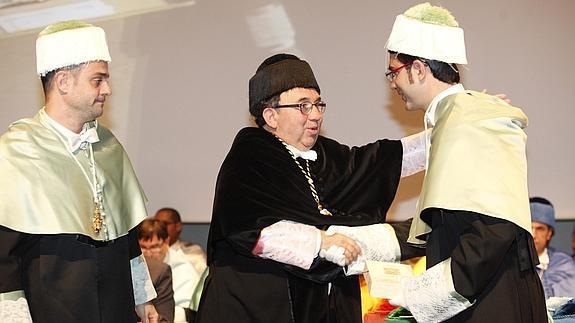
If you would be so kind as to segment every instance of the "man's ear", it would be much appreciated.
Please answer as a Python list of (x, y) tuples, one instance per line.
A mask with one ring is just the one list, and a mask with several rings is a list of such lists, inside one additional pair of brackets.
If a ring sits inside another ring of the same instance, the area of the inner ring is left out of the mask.
[(267, 125), (271, 128), (276, 129), (277, 127), (277, 112), (275, 109), (268, 107), (267, 109), (266, 107), (262, 113), (262, 115)]
[(414, 60), (412, 65), (412, 69), (416, 72), (416, 75), (419, 80), (423, 80), (427, 75), (429, 71), (428, 71), (426, 67), (427, 67), (425, 63), (424, 63), (419, 60)]
[(66, 70), (59, 70), (54, 76), (54, 80), (53, 85), (58, 91), (61, 95), (67, 94), (73, 81), (73, 77), (71, 72)]

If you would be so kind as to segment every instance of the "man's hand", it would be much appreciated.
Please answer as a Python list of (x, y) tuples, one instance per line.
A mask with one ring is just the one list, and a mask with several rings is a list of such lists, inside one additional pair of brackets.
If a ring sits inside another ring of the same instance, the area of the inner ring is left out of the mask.
[(156, 310), (154, 306), (149, 302), (146, 303), (138, 305), (136, 305), (136, 312), (137, 314), (140, 318), (142, 323), (158, 323), (159, 321), (159, 315)]
[(341, 234), (326, 235), (325, 231), (321, 231), (321, 238), (322, 236), (320, 251), (320, 256), (341, 266), (349, 265), (352, 262), (361, 254), (361, 249), (357, 243), (353, 239)]
[[(506, 94), (500, 93), (502, 94), (498, 94), (492, 95), (496, 97), (497, 97), (502, 100), (509, 104), (513, 103), (512, 102), (510, 98), (508, 98)], [(487, 93), (487, 90), (485, 89), (483, 89), (482, 93)]]

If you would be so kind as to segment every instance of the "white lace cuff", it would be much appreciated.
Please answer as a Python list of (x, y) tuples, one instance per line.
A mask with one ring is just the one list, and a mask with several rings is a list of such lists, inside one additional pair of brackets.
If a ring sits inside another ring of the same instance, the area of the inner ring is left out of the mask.
[(407, 281), (404, 288), (404, 297), (407, 307), (418, 322), (442, 322), (452, 317), (473, 305), (469, 301), (455, 290), (451, 273), (451, 257), (434, 266), (421, 275)]
[(131, 272), (134, 295), (135, 304), (138, 305), (143, 304), (157, 297), (157, 294), (153, 286), (152, 280), (151, 280), (148, 269), (147, 264), (143, 255), (138, 256), (130, 260)]
[(14, 292), (4, 293), (0, 294), (0, 317), (2, 322), (17, 323), (33, 323), (27, 301), (24, 295), (23, 291), (16, 291)]
[(402, 162), (401, 177), (409, 176), (424, 170), (426, 166), (426, 134), (427, 132), (431, 133), (431, 129), (426, 130), (418, 133), (401, 139), (401, 141), (403, 148), (403, 155)]
[(322, 248), (319, 252), (319, 256), (342, 267), (346, 266), (345, 265), (346, 260), (345, 255), (345, 248), (334, 245), (331, 245), (327, 250), (323, 249)]
[(285, 220), (283, 220), (265, 228), (261, 231), (259, 239), (252, 252), (256, 256), (296, 266), (305, 269), (309, 269), (314, 259), (318, 254), (321, 244), (321, 234), (320, 230), (313, 226), (303, 224)]
[(325, 234), (331, 235), (338, 233), (345, 235), (355, 240), (361, 248), (362, 254), (353, 262), (349, 265), (345, 271), (345, 275), (356, 275), (365, 272), (365, 260), (372, 260), (390, 262), (394, 262), (399, 261), (401, 255), (399, 243), (394, 230), (389, 224), (376, 224), (372, 225), (354, 227), (340, 226), (330, 226)]

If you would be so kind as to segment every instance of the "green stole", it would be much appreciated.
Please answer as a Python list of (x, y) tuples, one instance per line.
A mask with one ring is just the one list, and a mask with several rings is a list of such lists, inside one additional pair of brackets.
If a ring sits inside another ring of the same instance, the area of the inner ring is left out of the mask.
[(435, 114), (436, 123), (432, 131), (428, 167), (407, 242), (418, 244), (424, 244), (423, 236), (431, 231), (430, 225), (421, 219), (421, 213), (428, 208), (471, 211), (510, 221), (530, 232), (531, 226), (527, 179), (526, 142), (526, 135), (523, 129), (527, 124), (527, 117), (522, 111), (493, 96), (473, 91), (468, 91), (448, 96), (439, 102)]
[(99, 126), (97, 130), (100, 141), (92, 144), (98, 181), (102, 187), (105, 230), (96, 233), (92, 227), (95, 206), (92, 190), (92, 184), (87, 180), (78, 163), (82, 165), (91, 180), (89, 164), (90, 160), (89, 156), (83, 149), (73, 153), (79, 162), (77, 163), (69, 150), (66, 143), (40, 112), (35, 117), (19, 120), (10, 125), (9, 130), (0, 137), (0, 217), (0, 225), (21, 232), (33, 234), (56, 234), (65, 233), (86, 235), (95, 240), (112, 240), (125, 235), (147, 216), (145, 205), (147, 200), (125, 151), (113, 134), (106, 128)]

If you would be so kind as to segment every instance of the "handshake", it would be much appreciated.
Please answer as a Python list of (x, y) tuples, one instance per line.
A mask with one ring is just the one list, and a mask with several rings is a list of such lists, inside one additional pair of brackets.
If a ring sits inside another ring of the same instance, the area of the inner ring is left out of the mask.
[[(347, 266), (344, 270), (346, 275), (357, 275), (366, 272), (366, 261), (397, 262), (400, 257), (400, 247), (393, 228), (388, 224), (375, 224), (371, 225), (354, 227), (340, 226), (330, 226), (327, 231), (322, 232), (322, 241), (319, 256), (342, 267)], [(396, 306), (406, 306), (403, 293), (400, 288), (390, 301)]]
[(328, 228), (328, 230), (321, 232), (321, 244), (319, 256), (342, 267), (347, 266), (346, 274), (350, 275), (364, 273), (365, 264), (365, 260), (372, 260), (392, 262), (399, 260), (400, 254), (399, 244), (395, 235), (393, 228), (387, 224), (374, 224), (372, 225), (353, 227), (333, 225)]

